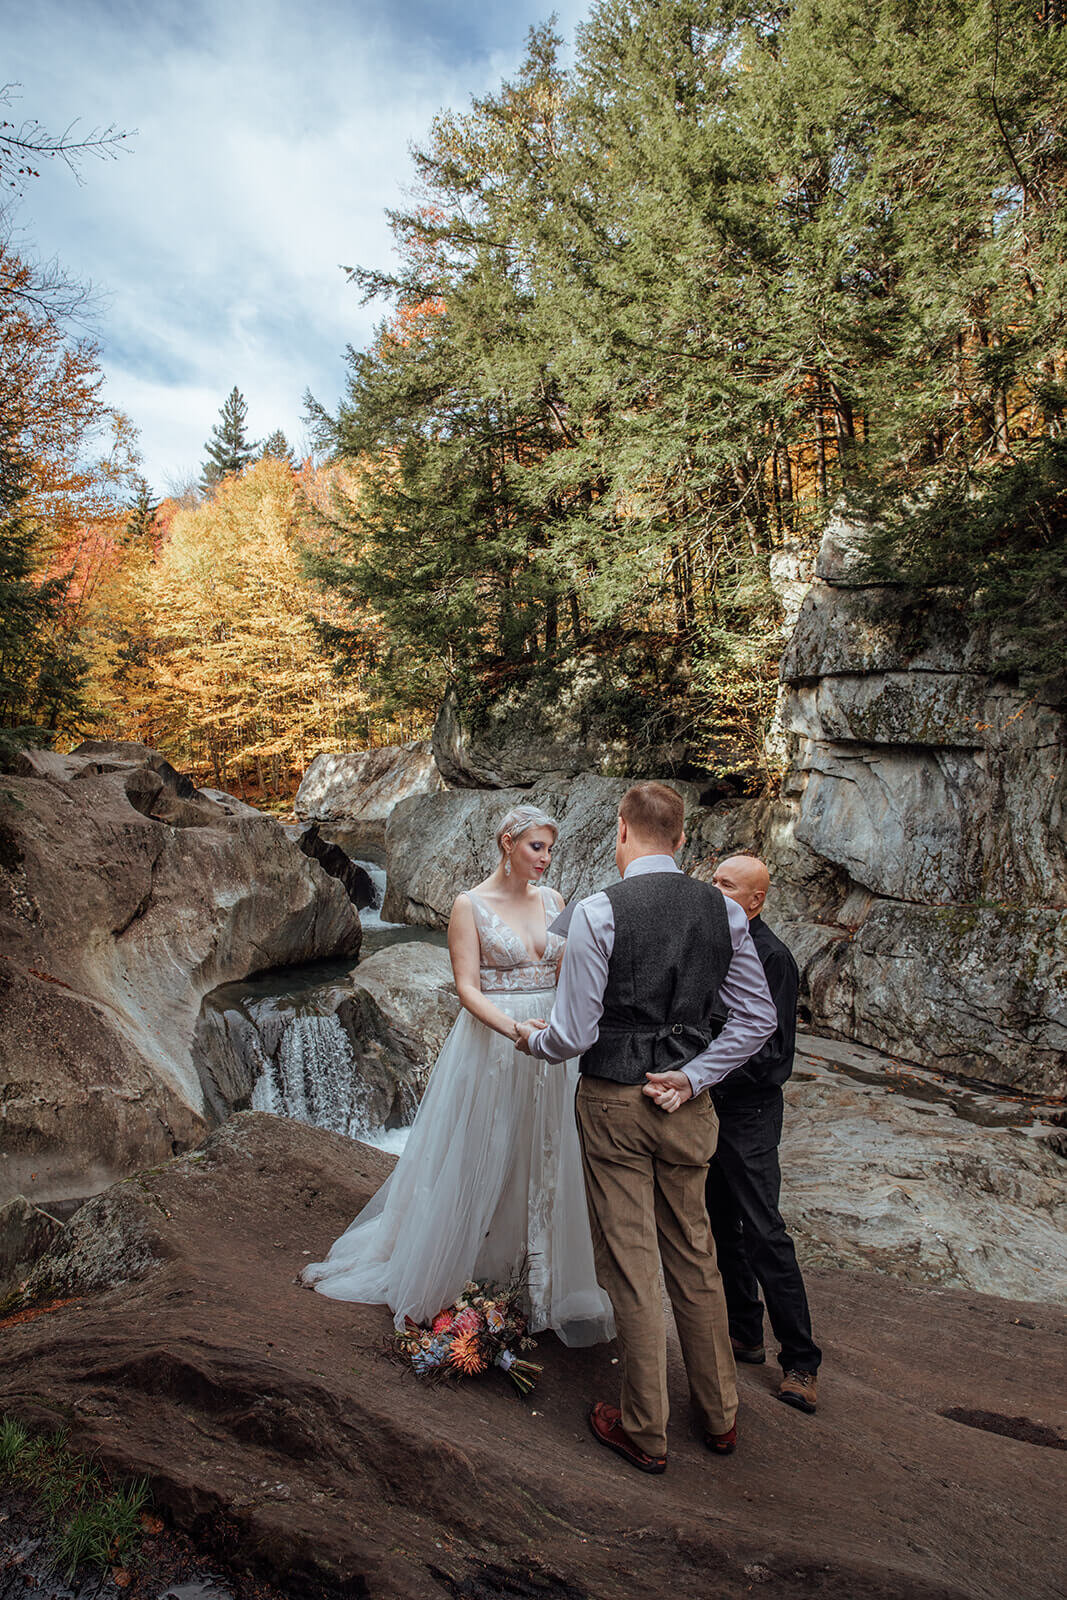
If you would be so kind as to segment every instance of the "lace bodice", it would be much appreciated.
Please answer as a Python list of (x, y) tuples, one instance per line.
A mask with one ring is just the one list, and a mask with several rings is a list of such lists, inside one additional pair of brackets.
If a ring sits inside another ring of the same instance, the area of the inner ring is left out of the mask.
[[(473, 890), (468, 890), (468, 897), (473, 908), (480, 945), (480, 987), (484, 993), (525, 992), (554, 988), (556, 984), (556, 969), (565, 944), (565, 938), (548, 932), (543, 958), (534, 959), (517, 933)], [(537, 889), (542, 898), (547, 925), (558, 915), (563, 905), (553, 891), (543, 887)]]

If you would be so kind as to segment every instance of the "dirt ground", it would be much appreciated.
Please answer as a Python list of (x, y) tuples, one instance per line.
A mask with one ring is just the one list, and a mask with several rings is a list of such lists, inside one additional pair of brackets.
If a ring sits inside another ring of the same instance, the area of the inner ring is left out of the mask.
[(203, 1150), (125, 1184), (108, 1226), (139, 1240), (124, 1259), (121, 1237), (100, 1241), (116, 1260), (153, 1258), (144, 1275), (87, 1293), (68, 1281), (54, 1308), (0, 1327), (0, 1410), (38, 1427), (67, 1424), (74, 1447), (96, 1450), (111, 1468), (150, 1480), (156, 1509), (203, 1549), (225, 1527), (232, 1560), (292, 1591), (385, 1600), (513, 1596), (560, 1600), (835, 1596), (835, 1600), (1037, 1600), (1063, 1595), (1067, 1317), (1047, 1306), (911, 1287), (870, 1273), (812, 1272), (808, 1284), (824, 1362), (817, 1416), (806, 1417), (775, 1400), (775, 1366), (741, 1368), (740, 1446), (732, 1458), (711, 1457), (692, 1426), (680, 1356), (672, 1342), (670, 1460), (663, 1478), (644, 1477), (593, 1442), (584, 1417), (592, 1399), (617, 1397), (615, 1346), (569, 1351), (548, 1335), (539, 1340), (542, 1380), (524, 1403), (499, 1372), (457, 1386), (427, 1387), (385, 1356), (392, 1321), (386, 1309), (329, 1302), (294, 1281), (303, 1261), (319, 1258), (385, 1175), (390, 1157), (290, 1121), (247, 1113), (218, 1130)]

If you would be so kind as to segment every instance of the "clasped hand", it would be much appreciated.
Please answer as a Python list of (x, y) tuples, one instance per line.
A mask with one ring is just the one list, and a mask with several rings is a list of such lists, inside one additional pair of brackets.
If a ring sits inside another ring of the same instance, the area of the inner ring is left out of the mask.
[(659, 1073), (647, 1073), (643, 1093), (654, 1100), (661, 1110), (668, 1112), (675, 1111), (693, 1096), (692, 1084), (686, 1074), (680, 1071), (673, 1070)]
[(545, 1019), (530, 1019), (516, 1022), (516, 1036), (514, 1043), (516, 1050), (521, 1053), (528, 1055), (532, 1054), (529, 1048), (529, 1040), (532, 1033), (546, 1027), (547, 1023)]

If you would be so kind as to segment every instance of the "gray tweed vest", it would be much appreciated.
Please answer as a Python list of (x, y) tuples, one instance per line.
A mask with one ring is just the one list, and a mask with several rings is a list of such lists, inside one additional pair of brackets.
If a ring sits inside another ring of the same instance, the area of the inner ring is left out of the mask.
[(581, 1073), (629, 1084), (643, 1083), (646, 1072), (676, 1069), (696, 1057), (721, 1030), (727, 1015), (719, 1000), (719, 990), (732, 958), (732, 942), (724, 899), (720, 890), (680, 873), (656, 872), (628, 878), (604, 891), (612, 904), (615, 932), (598, 1040), (580, 1059)]

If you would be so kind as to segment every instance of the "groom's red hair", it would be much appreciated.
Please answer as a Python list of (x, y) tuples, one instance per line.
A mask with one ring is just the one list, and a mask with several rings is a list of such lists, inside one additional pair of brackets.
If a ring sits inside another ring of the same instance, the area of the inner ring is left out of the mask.
[(672, 854), (683, 834), (685, 809), (683, 797), (669, 785), (654, 781), (637, 783), (627, 791), (619, 805), (619, 814), (631, 830), (644, 840), (664, 845)]

